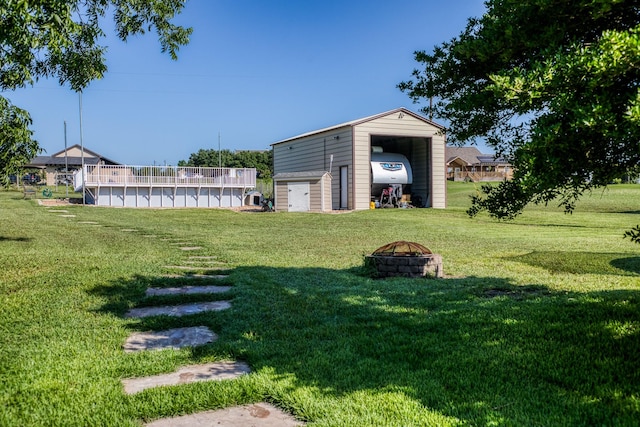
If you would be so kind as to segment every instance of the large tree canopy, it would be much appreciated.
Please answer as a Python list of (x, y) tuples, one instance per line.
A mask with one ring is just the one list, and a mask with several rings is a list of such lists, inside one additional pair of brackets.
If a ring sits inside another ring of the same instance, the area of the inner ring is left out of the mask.
[[(0, 4), (0, 90), (6, 91), (31, 85), (40, 78), (56, 78), (61, 85), (68, 85), (73, 91), (82, 91), (91, 81), (101, 78), (106, 71), (105, 58), (106, 48), (99, 43), (104, 34), (99, 23), (108, 13), (112, 13), (118, 37), (125, 42), (131, 36), (155, 30), (163, 52), (167, 52), (176, 60), (179, 47), (187, 43), (192, 30), (172, 24), (171, 20), (182, 10), (186, 0), (3, 0)], [(33, 158), (40, 150), (28, 127), (32, 121), (27, 112), (13, 105), (5, 97), (0, 97), (0, 182), (7, 183), (9, 174), (16, 173), (19, 167)]]
[(474, 198), (469, 213), (473, 215), (484, 209), (497, 218), (512, 219), (529, 203), (547, 203), (555, 200), (570, 213), (583, 192), (605, 185), (640, 165), (640, 0), (488, 0), (486, 13), (482, 17), (469, 20), (466, 29), (457, 37), (434, 48), (431, 53), (415, 52), (415, 58), (422, 68), (414, 71), (412, 79), (398, 85), (415, 101), (435, 99), (432, 112), (428, 106), (422, 110), (450, 123), (447, 131), (450, 142), (463, 143), (483, 139), (515, 166), (514, 179), (496, 186), (483, 186), (483, 193)]

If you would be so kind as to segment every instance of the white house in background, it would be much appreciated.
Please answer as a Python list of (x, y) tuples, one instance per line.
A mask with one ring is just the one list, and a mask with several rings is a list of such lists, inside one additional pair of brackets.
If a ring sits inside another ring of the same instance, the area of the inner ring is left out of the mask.
[(314, 131), (273, 143), (275, 209), (281, 211), (320, 211), (344, 209), (353, 210), (369, 209), (371, 202), (380, 198), (380, 189), (394, 185), (400, 188), (404, 199), (419, 207), (446, 208), (445, 139), (443, 126), (404, 108), (393, 110)]

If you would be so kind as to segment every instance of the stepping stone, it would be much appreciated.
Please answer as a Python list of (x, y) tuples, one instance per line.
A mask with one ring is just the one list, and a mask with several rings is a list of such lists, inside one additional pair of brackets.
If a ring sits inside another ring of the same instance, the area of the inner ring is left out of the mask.
[(175, 245), (180, 245), (182, 246), (191, 244), (188, 242), (184, 242), (178, 241), (176, 242), (170, 242), (170, 244)]
[(184, 251), (188, 251), (199, 250), (203, 248), (200, 246), (187, 246), (185, 247), (181, 247), (179, 248)]
[(122, 232), (134, 232), (138, 230), (135, 229), (121, 229)]
[(130, 309), (125, 315), (126, 318), (140, 318), (164, 315), (178, 317), (186, 315), (190, 315), (210, 311), (219, 311), (227, 309), (231, 307), (230, 301), (215, 301), (213, 302), (202, 302), (186, 304), (174, 306), (146, 307)]
[(196, 274), (181, 275), (175, 274), (165, 274), (165, 275), (160, 276), (164, 278), (181, 279), (218, 279), (216, 280), (224, 279), (228, 277), (228, 275), (218, 275)]
[(46, 211), (48, 212), (55, 213), (67, 213), (68, 211), (69, 210), (59, 209), (50, 209)]
[(195, 265), (185, 266), (167, 265), (162, 268), (169, 269), (190, 270), (194, 271), (195, 270), (225, 270), (229, 269), (227, 267), (213, 266), (193, 266)]
[(210, 294), (228, 292), (231, 288), (231, 286), (218, 286), (213, 285), (209, 286), (187, 286), (181, 287), (159, 288), (148, 288), (146, 291), (146, 296), (169, 295), (199, 294)]
[(240, 362), (215, 362), (201, 365), (191, 365), (180, 368), (176, 372), (147, 377), (128, 379), (123, 379), (124, 390), (126, 394), (134, 394), (149, 388), (161, 386), (185, 384), (189, 383), (205, 381), (217, 381), (229, 379), (233, 379), (245, 374), (250, 373), (250, 368), (246, 363)]
[(63, 214), (59, 215), (61, 217), (72, 218), (77, 216), (74, 214)]
[(97, 222), (93, 221), (79, 221), (78, 224), (85, 224), (94, 225), (98, 224)]
[(216, 256), (189, 256), (188, 259), (195, 260), (208, 260), (215, 259), (218, 257)]
[(225, 264), (225, 263), (220, 261), (214, 260), (210, 260), (200, 259), (198, 260), (185, 260), (184, 263), (189, 264)]
[(142, 235), (142, 237), (149, 238), (153, 238), (157, 237), (157, 235), (149, 234), (144, 234), (146, 235)]
[(208, 411), (176, 417), (160, 419), (144, 425), (147, 427), (204, 427), (209, 426), (242, 427), (250, 426), (255, 427), (294, 427), (305, 425), (290, 415), (269, 403), (261, 402), (257, 403), (227, 408), (214, 411)]
[(147, 350), (178, 349), (185, 347), (192, 347), (206, 344), (217, 340), (218, 336), (208, 328), (203, 326), (193, 327), (178, 328), (154, 332), (139, 332), (131, 334), (123, 346), (124, 352), (133, 352)]

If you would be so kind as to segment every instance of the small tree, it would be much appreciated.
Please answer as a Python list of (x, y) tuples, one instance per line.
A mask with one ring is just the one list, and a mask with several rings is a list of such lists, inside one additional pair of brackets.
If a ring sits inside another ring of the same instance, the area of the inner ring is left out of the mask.
[(233, 152), (227, 149), (219, 151), (211, 149), (201, 149), (197, 152), (191, 154), (188, 161), (180, 160), (177, 166), (191, 166), (218, 167), (220, 158), (223, 167), (244, 168), (255, 168), (260, 178), (270, 178), (272, 174), (273, 155), (271, 150), (238, 150)]
[(32, 137), (33, 133), (29, 128), (32, 122), (28, 112), (10, 104), (7, 99), (0, 97), (0, 172), (0, 185), (5, 186), (10, 185), (10, 176), (14, 175), (18, 176), (20, 171), (21, 166), (27, 163), (40, 151), (37, 143)]

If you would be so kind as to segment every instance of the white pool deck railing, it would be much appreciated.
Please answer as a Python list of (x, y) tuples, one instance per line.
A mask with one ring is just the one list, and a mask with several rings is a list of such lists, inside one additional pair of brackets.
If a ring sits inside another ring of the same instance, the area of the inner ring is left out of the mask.
[[(83, 187), (98, 205), (117, 206), (185, 206), (205, 207), (235, 205), (241, 203), (245, 191), (256, 187), (256, 168), (246, 168), (157, 166), (109, 165), (84, 165), (84, 172), (78, 171), (74, 177), (74, 186), (76, 191), (82, 191)], [(184, 202), (178, 202), (179, 196), (184, 196)]]

